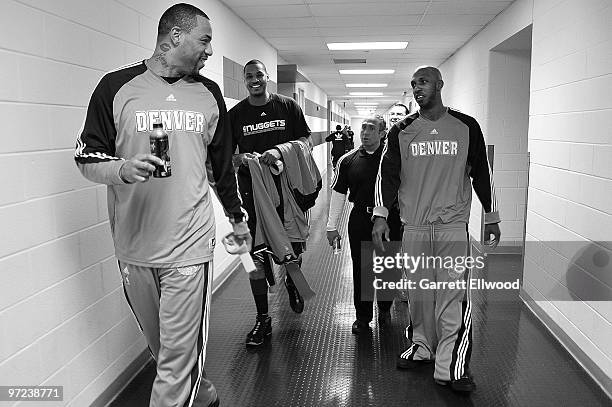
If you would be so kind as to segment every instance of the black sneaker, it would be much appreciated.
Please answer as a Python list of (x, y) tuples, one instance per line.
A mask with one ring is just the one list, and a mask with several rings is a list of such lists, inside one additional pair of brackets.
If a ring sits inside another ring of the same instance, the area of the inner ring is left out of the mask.
[(292, 281), (288, 278), (285, 278), (285, 284), (289, 297), (290, 306), (293, 311), (298, 314), (303, 312), (304, 308), (304, 301), (302, 297)]
[(451, 389), (457, 392), (464, 393), (469, 393), (475, 390), (476, 386), (473, 380), (470, 376), (466, 375), (459, 379), (450, 381), (439, 380), (435, 380), (436, 383), (442, 386), (446, 386), (450, 385)]
[(368, 331), (369, 329), (369, 324), (365, 322), (357, 320), (352, 324), (352, 334), (359, 335), (364, 333)]
[(267, 316), (262, 318), (259, 315), (256, 319), (256, 323), (252, 330), (247, 334), (246, 341), (246, 346), (259, 346), (263, 344), (266, 337), (271, 335), (272, 331), (271, 324), (271, 317)]

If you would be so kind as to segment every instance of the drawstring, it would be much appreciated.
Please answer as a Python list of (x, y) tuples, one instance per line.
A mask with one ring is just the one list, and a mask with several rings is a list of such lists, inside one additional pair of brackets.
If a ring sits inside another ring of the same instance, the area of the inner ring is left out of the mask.
[(431, 252), (434, 253), (435, 253), (434, 239), (435, 229), (435, 224), (431, 223), (433, 224), (430, 224), (430, 244)]

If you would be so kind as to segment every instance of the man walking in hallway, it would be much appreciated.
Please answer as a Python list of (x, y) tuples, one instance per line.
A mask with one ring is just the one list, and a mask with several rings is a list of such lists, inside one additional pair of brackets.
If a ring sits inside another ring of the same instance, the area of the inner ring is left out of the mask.
[[(361, 147), (342, 156), (334, 172), (327, 227), (327, 238), (331, 247), (335, 239), (341, 239), (337, 230), (338, 224), (346, 199), (346, 194), (350, 191), (348, 199), (354, 204), (349, 217), (348, 232), (353, 270), (353, 296), (356, 313), (356, 319), (352, 326), (352, 334), (358, 334), (365, 333), (369, 328), (369, 324), (373, 316), (373, 301), (363, 298), (364, 291), (369, 290), (369, 297), (373, 297), (373, 276), (371, 264), (362, 264), (362, 242), (371, 241), (372, 229), (372, 222), (371, 217), (374, 204), (374, 185), (379, 166), (384, 143), (380, 141), (385, 136), (386, 124), (383, 116), (375, 116), (364, 120), (362, 124), (360, 136), (361, 140)], [(393, 301), (384, 301), (377, 298), (379, 326), (389, 325), (391, 321), (390, 309)], [(391, 238), (398, 241), (401, 237), (399, 214), (394, 207), (390, 212), (388, 222), (391, 229)]]
[[(149, 59), (107, 74), (99, 82), (91, 97), (82, 131), (78, 136), (75, 157), (79, 169), (88, 180), (107, 185), (109, 219), (126, 298), (148, 343), (149, 349), (157, 364), (157, 372), (151, 393), (150, 406), (219, 406), (219, 397), (204, 371), (212, 283), (213, 257), (215, 242), (215, 220), (205, 162), (210, 160), (218, 194), (237, 238), (251, 245), (250, 234), (242, 213), (232, 162), (232, 148), (224, 99), (217, 84), (199, 74), (212, 50), (212, 32), (210, 20), (203, 10), (181, 2), (165, 10), (159, 21), (156, 49)], [(168, 164), (150, 153), (149, 136), (155, 123), (162, 123), (168, 137), (171, 177), (150, 178), (156, 167)]]
[[(383, 251), (383, 238), (390, 234), (387, 222), (388, 210), (397, 198), (404, 228), (402, 242), (402, 252), (412, 256), (428, 256), (460, 258), (466, 259), (469, 251), (469, 239), (467, 228), (470, 212), (472, 185), (485, 211), (485, 238), (490, 246), (495, 247), (500, 239), (499, 216), (483, 135), (476, 119), (442, 105), (441, 91), (444, 84), (439, 69), (427, 65), (416, 70), (411, 81), (414, 96), (421, 110), (398, 122), (389, 132), (376, 184), (373, 233), (372, 238), (377, 250)], [(453, 267), (421, 267), (413, 273), (417, 288), (409, 291), (411, 324), (407, 330), (411, 346), (399, 355), (397, 363), (398, 368), (415, 368), (435, 360), (434, 378), (437, 384), (450, 385), (454, 391), (471, 392), (476, 387), (468, 371), (472, 346), (470, 292), (459, 284), (442, 289), (420, 290), (418, 280), (441, 282), (469, 281), (470, 272), (458, 264)]]
[(346, 128), (343, 130), (341, 125), (336, 125), (336, 131), (331, 133), (325, 138), (325, 142), (331, 142), (332, 144), (331, 152), (332, 160), (332, 167), (335, 169), (338, 161), (340, 157), (350, 150), (348, 147), (350, 146), (350, 142)]
[[(250, 95), (232, 108), (229, 113), (232, 131), (233, 147), (238, 147), (238, 153), (233, 160), (238, 169), (238, 183), (241, 197), (248, 214), (248, 224), (253, 237), (257, 232), (256, 227), (257, 223), (251, 176), (246, 158), (253, 157), (253, 153), (261, 154), (260, 161), (269, 166), (282, 159), (280, 151), (275, 147), (281, 144), (303, 138), (311, 145), (310, 131), (301, 108), (293, 99), (281, 95), (268, 92), (267, 87), (269, 76), (265, 65), (260, 60), (250, 60), (244, 67), (244, 82)], [(250, 284), (257, 311), (256, 321), (252, 330), (246, 335), (246, 346), (261, 346), (272, 331), (271, 318), (268, 314), (268, 283), (265, 275), (271, 275), (272, 265), (265, 249), (251, 254), (257, 269), (249, 274)], [(304, 301), (288, 273), (285, 282), (292, 310), (297, 313), (303, 313)], [(283, 199), (279, 176), (272, 176), (282, 203), (276, 209), (281, 221), (284, 221)], [(292, 242), (293, 251), (301, 264), (301, 255), (305, 249), (305, 242)]]

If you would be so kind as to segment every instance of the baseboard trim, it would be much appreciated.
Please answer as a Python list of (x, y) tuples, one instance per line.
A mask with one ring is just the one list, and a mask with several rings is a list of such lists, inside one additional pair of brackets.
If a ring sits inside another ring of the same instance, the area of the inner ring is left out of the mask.
[(236, 270), (240, 268), (241, 264), (240, 260), (238, 256), (233, 256), (235, 257), (229, 265), (221, 272), (220, 272), (219, 276), (216, 281), (217, 282), (213, 281), (212, 295), (213, 293), (214, 295), (217, 291), (228, 279)]
[(147, 347), (133, 360), (130, 364), (94, 401), (89, 407), (104, 407), (109, 405), (134, 378), (138, 375), (151, 359), (151, 355)]
[(553, 336), (591, 377), (597, 383), (610, 399), (612, 399), (612, 380), (565, 332), (537, 303), (525, 290), (521, 288), (519, 296), (526, 306)]
[[(151, 360), (152, 358), (148, 348), (146, 348), (97, 398), (91, 405), (91, 407), (107, 407), (142, 370)], [(218, 279), (213, 283), (212, 294), (214, 295), (235, 271), (241, 269), (241, 263), (237, 256), (219, 275)]]

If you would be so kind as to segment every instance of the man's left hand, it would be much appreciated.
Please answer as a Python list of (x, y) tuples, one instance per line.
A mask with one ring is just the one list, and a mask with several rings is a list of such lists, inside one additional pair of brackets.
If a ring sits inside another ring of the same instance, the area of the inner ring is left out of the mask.
[[(485, 239), (484, 244), (491, 248), (491, 249), (495, 249), (500, 241), (501, 233), (498, 222), (493, 224), (485, 224), (484, 231), (484, 237)], [(493, 235), (493, 239), (491, 239), (491, 235)]]

